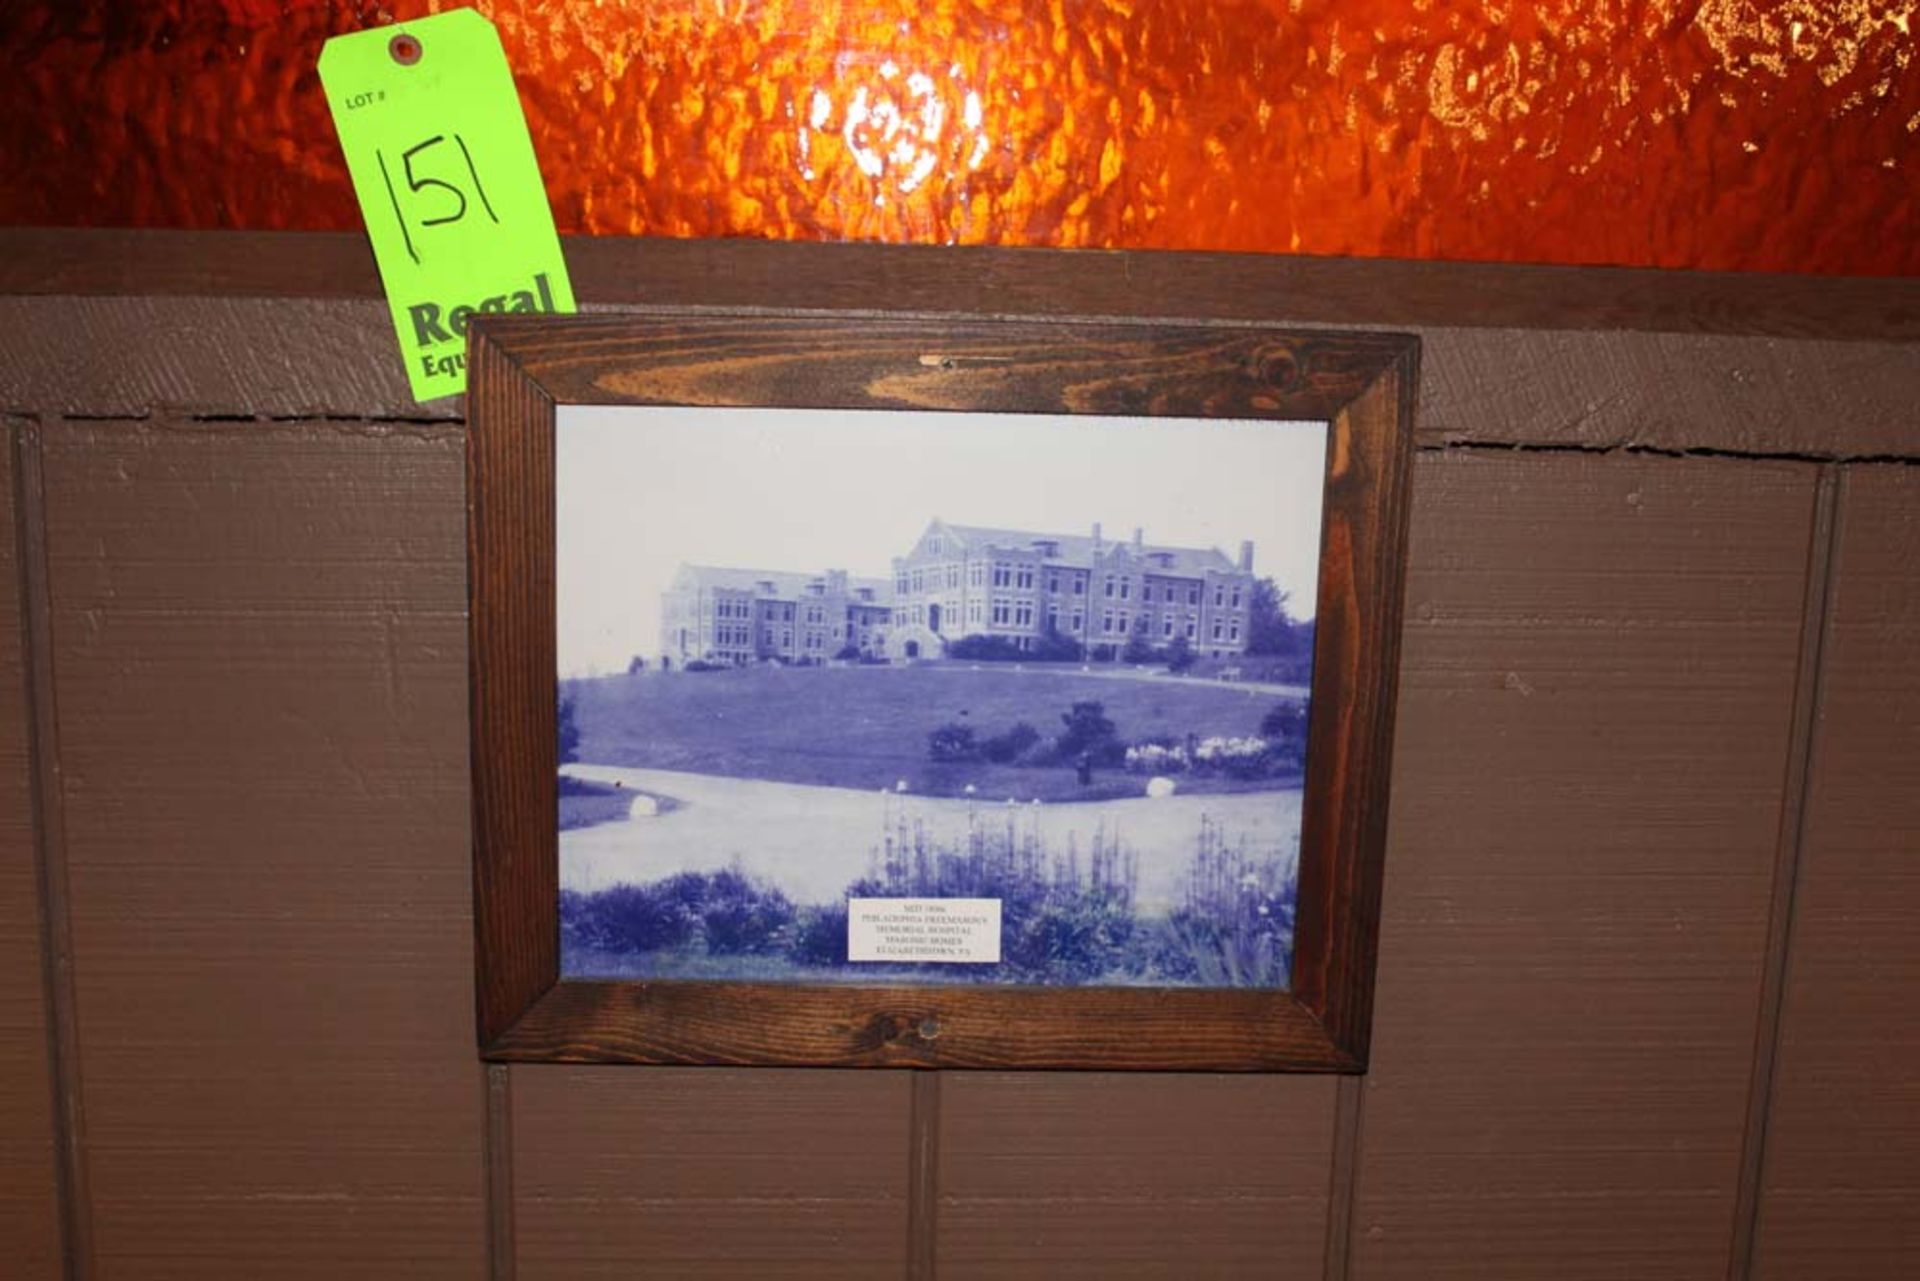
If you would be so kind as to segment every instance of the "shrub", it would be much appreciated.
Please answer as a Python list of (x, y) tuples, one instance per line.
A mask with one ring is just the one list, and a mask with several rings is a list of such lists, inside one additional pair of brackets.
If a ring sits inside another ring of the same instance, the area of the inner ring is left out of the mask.
[(1218, 826), (1203, 822), (1195, 859), (1189, 869), (1181, 905), (1169, 916), (1156, 953), (1157, 965), (1169, 978), (1212, 986), (1284, 987), (1289, 983), (1293, 946), (1297, 884), (1292, 860), (1280, 857), (1259, 860), (1226, 843)]
[(1039, 743), (1041, 736), (1036, 728), (1025, 722), (1017, 722), (1006, 731), (985, 740), (980, 745), (980, 751), (988, 761), (1000, 764), (1013, 763)]
[(1031, 657), (1026, 651), (1021, 650), (1012, 638), (994, 635), (975, 634), (962, 637), (951, 642), (946, 649), (948, 658), (978, 661), (1020, 661)]
[(1131, 664), (1143, 664), (1153, 661), (1156, 656), (1156, 652), (1143, 628), (1136, 628), (1131, 634), (1126, 642), (1121, 654), (1122, 661)]
[(949, 643), (946, 652), (948, 658), (976, 661), (1078, 662), (1082, 659), (1085, 650), (1079, 642), (1054, 631), (1033, 639), (1032, 648), (1023, 649), (1015, 639), (1007, 636), (978, 634), (962, 637)]
[(683, 946), (693, 937), (698, 919), (686, 900), (684, 878), (698, 874), (686, 874), (648, 885), (620, 885), (588, 895), (563, 892), (561, 905), (563, 932), (581, 946), (616, 952), (647, 952)]
[(1304, 737), (1307, 724), (1307, 707), (1304, 703), (1289, 701), (1277, 704), (1266, 713), (1260, 724), (1260, 732), (1270, 738)]
[(1223, 773), (1238, 779), (1254, 779), (1265, 777), (1274, 772), (1275, 758), (1266, 739), (1258, 737), (1213, 736), (1200, 741), (1191, 753), (1191, 766), (1198, 771)]
[(796, 916), (794, 906), (779, 889), (763, 885), (734, 868), (712, 874), (708, 879), (699, 909), (709, 955), (762, 953), (781, 950)]
[(1084, 752), (1097, 764), (1118, 765), (1124, 762), (1125, 746), (1117, 737), (1116, 726), (1104, 713), (1104, 705), (1097, 701), (1075, 701), (1068, 712), (1062, 715), (1063, 731), (1055, 740), (1055, 755), (1061, 760), (1074, 760)]
[(1131, 772), (1143, 774), (1160, 775), (1184, 772), (1191, 766), (1185, 746), (1166, 742), (1145, 741), (1126, 748), (1124, 760), (1125, 766)]
[(1285, 702), (1273, 707), (1262, 720), (1261, 733), (1269, 738), (1269, 757), (1275, 770), (1296, 771), (1304, 767), (1307, 746), (1308, 708), (1304, 702)]
[(682, 665), (682, 670), (688, 672), (705, 672), (721, 670), (723, 665), (705, 660), (694, 659), (685, 661)]
[(833, 657), (838, 661), (857, 661), (863, 657), (862, 652), (857, 645), (850, 642), (841, 647)]
[(800, 910), (789, 949), (789, 958), (799, 965), (836, 967), (848, 964), (847, 944), (848, 910), (844, 900), (836, 904), (806, 907)]
[(970, 726), (956, 722), (950, 722), (935, 729), (928, 736), (930, 759), (945, 763), (970, 761), (977, 758), (979, 751), (973, 730)]
[(699, 940), (710, 955), (778, 952), (787, 946), (797, 912), (783, 893), (732, 868), (709, 875), (687, 871), (646, 885), (620, 885), (589, 894), (563, 890), (560, 903), (563, 939), (576, 946), (620, 953), (644, 953), (684, 948)]
[(1037, 661), (1048, 662), (1080, 662), (1084, 656), (1084, 646), (1072, 638), (1050, 630), (1040, 638), (1028, 656)]
[(1191, 643), (1184, 634), (1175, 638), (1167, 648), (1165, 656), (1168, 668), (1171, 672), (1178, 673), (1183, 672), (1193, 666), (1196, 658)]

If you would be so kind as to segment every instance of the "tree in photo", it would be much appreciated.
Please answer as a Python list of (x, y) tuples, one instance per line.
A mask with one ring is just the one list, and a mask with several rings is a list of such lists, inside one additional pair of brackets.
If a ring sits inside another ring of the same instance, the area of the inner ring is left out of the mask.
[(1115, 723), (1107, 717), (1101, 701), (1075, 701), (1067, 713), (1062, 714), (1063, 731), (1056, 740), (1056, 752), (1061, 759), (1070, 761), (1084, 754), (1094, 764), (1105, 765), (1119, 763), (1124, 757), (1125, 745), (1119, 740)]
[(1247, 656), (1277, 659), (1284, 679), (1303, 681), (1309, 677), (1312, 663), (1314, 624), (1310, 621), (1297, 621), (1290, 616), (1288, 609), (1289, 594), (1280, 589), (1271, 578), (1256, 581), (1250, 602)]
[(1249, 635), (1246, 651), (1248, 655), (1292, 657), (1292, 623), (1287, 610), (1289, 594), (1279, 588), (1272, 578), (1263, 578), (1254, 583), (1249, 606)]
[(563, 764), (577, 762), (580, 737), (576, 721), (575, 700), (563, 692), (558, 696), (557, 713), (557, 735), (558, 763)]

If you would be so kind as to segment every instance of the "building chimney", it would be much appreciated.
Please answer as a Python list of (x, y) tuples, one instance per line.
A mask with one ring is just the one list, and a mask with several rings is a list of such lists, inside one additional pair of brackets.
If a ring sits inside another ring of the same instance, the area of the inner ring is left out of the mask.
[(1243, 540), (1240, 547), (1239, 568), (1243, 573), (1251, 573), (1253, 568), (1254, 543), (1250, 540)]
[(1143, 546), (1144, 532), (1142, 527), (1135, 527), (1133, 533), (1132, 539), (1133, 549), (1137, 556), (1142, 550)]
[(1092, 524), (1091, 538), (1093, 554), (1097, 557), (1101, 554), (1103, 548), (1102, 533), (1102, 526), (1098, 521)]

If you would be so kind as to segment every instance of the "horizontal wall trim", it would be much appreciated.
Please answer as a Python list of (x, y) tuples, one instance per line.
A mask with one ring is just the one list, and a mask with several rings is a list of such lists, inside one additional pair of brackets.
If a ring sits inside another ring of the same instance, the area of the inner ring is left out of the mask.
[[(782, 297), (820, 308), (1018, 314), (1076, 313), (1292, 321), (1335, 325), (1599, 330), (1892, 341), (1920, 340), (1920, 279), (1812, 276), (1161, 251), (1124, 251), (575, 236), (562, 242), (581, 304), (766, 305)], [(0, 228), (0, 294), (224, 296), (326, 299), (381, 297), (378, 275), (366, 237), (349, 233)]]

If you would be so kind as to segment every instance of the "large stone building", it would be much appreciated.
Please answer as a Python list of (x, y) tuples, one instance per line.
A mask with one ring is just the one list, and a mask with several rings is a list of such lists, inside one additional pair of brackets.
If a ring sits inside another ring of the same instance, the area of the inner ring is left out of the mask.
[(1131, 637), (1159, 649), (1183, 637), (1196, 654), (1227, 656), (1245, 652), (1254, 579), (1252, 543), (1242, 542), (1237, 562), (1218, 550), (1148, 544), (1139, 528), (1129, 540), (1106, 540), (1098, 523), (1084, 536), (947, 524), (935, 518), (908, 554), (894, 559), (894, 633), (887, 647), (893, 656), (938, 656), (952, 640), (975, 635), (1004, 637), (1021, 649), (1034, 650), (1051, 634), (1077, 641), (1093, 657), (1109, 657), (1122, 652)]
[(1149, 545), (1138, 528), (1130, 540), (1106, 540), (1097, 524), (1088, 535), (1065, 535), (948, 524), (935, 518), (907, 554), (893, 559), (893, 581), (851, 578), (841, 569), (815, 574), (683, 565), (662, 599), (661, 653), (678, 665), (693, 660), (733, 665), (757, 661), (818, 662), (854, 655), (900, 659), (941, 658), (954, 641), (971, 636), (1002, 637), (1020, 650), (1037, 651), (1050, 635), (1072, 640), (1096, 660), (1119, 656), (1132, 638), (1157, 649), (1183, 638), (1196, 655), (1231, 656), (1245, 652), (1254, 579), (1252, 543), (1243, 541), (1237, 562), (1218, 549)]
[(851, 578), (843, 569), (813, 575), (783, 571), (683, 565), (662, 597), (660, 655), (680, 666), (691, 660), (734, 665), (770, 658), (789, 662), (822, 662), (851, 651), (873, 656), (884, 655), (891, 613), (887, 581)]

